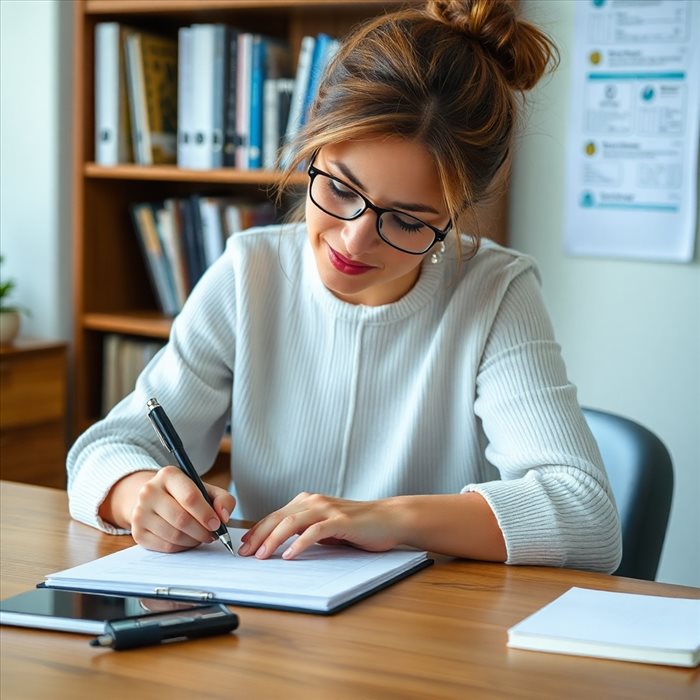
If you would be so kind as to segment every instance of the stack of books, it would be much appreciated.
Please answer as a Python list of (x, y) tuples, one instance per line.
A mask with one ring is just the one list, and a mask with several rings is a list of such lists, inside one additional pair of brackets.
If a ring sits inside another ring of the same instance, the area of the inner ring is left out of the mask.
[(266, 35), (240, 31), (226, 24), (196, 24), (180, 27), (176, 36), (164, 36), (114, 22), (101, 22), (95, 26), (95, 161), (102, 166), (133, 162), (141, 165), (172, 164), (191, 169), (237, 168), (243, 170), (276, 167), (279, 152), (304, 123), (317, 92), (322, 73), (338, 47), (338, 42), (325, 34), (303, 37), (295, 71), (292, 66), (290, 49), (286, 41)]
[(203, 273), (223, 252), (226, 239), (235, 233), (254, 226), (260, 226), (274, 223), (276, 216), (272, 202), (252, 203), (233, 198), (192, 195), (185, 198), (172, 198), (161, 201), (135, 203), (130, 206), (131, 215), (155, 295), (161, 311), (166, 315), (173, 316), (179, 313), (188, 295)]

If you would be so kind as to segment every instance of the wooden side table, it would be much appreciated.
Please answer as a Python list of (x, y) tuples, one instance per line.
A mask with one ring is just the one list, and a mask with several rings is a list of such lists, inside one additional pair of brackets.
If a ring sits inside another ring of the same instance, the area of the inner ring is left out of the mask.
[(20, 338), (10, 345), (0, 345), (0, 474), (2, 479), (65, 488), (67, 377), (67, 347), (65, 343), (29, 338)]

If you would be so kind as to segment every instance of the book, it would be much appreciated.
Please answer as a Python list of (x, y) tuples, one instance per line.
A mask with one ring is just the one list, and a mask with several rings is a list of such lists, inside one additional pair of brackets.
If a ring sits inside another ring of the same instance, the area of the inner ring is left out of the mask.
[(193, 134), (192, 119), (194, 86), (192, 70), (192, 32), (190, 27), (181, 27), (178, 31), (178, 132), (177, 155), (177, 165), (182, 168), (190, 168), (190, 153), (192, 149)]
[(239, 33), (237, 48), (237, 72), (236, 95), (236, 134), (235, 167), (241, 170), (247, 170), (249, 161), (250, 114), (251, 98), (253, 34), (248, 32)]
[[(285, 561), (280, 556), (294, 538), (290, 538), (269, 559), (259, 560), (254, 557), (233, 557), (218, 542), (202, 545), (195, 549), (173, 554), (165, 554), (147, 550), (137, 545), (78, 566), (48, 575), (43, 585), (50, 587), (141, 595), (153, 595), (176, 599), (193, 599), (245, 606), (262, 607), (325, 614), (334, 613), (391, 584), (431, 564), (426, 552), (411, 550), (392, 550), (385, 552), (369, 552), (346, 546), (313, 545), (294, 560)], [(244, 529), (228, 528), (235, 550), (239, 549)]]
[(260, 169), (263, 165), (263, 147), (265, 111), (267, 107), (264, 93), (266, 81), (288, 77), (290, 64), (289, 48), (287, 44), (273, 38), (260, 35), (254, 35), (251, 55), (250, 100), (250, 117), (248, 155), (248, 169)]
[(177, 147), (177, 111), (178, 107), (177, 92), (178, 81), (177, 76), (178, 51), (176, 39), (143, 32), (140, 36), (149, 136), (150, 134), (151, 162), (157, 164), (172, 164), (176, 163)]
[(619, 660), (692, 667), (700, 664), (700, 599), (673, 598), (583, 589), (574, 587), (546, 606), (508, 630), (508, 646), (514, 648), (615, 659)]
[(134, 155), (135, 163), (146, 165), (177, 162), (177, 65), (178, 55), (177, 40), (144, 32), (131, 32), (126, 36), (125, 45), (127, 84), (131, 118)]
[(125, 38), (125, 60), (127, 80), (127, 90), (131, 127), (133, 156), (135, 164), (148, 165), (152, 164), (152, 159), (150, 153), (150, 133), (148, 129), (148, 119), (145, 98), (145, 85), (141, 55), (140, 38), (137, 32), (127, 34)]
[(106, 334), (103, 339), (102, 404), (102, 415), (106, 415), (116, 404), (133, 391), (139, 375), (150, 361), (160, 350), (165, 344), (160, 341), (152, 341), (115, 334)]
[(320, 82), (323, 75), (328, 64), (339, 48), (339, 41), (334, 39), (325, 33), (319, 33), (316, 37), (309, 73), (309, 77), (305, 95), (301, 121), (302, 125), (306, 123), (309, 112), (318, 92)]
[(116, 22), (100, 22), (95, 25), (95, 71), (94, 75), (95, 121), (95, 162), (100, 165), (110, 166), (133, 161), (131, 135), (131, 121), (127, 96), (124, 42), (129, 29)]
[(189, 167), (197, 169), (220, 168), (223, 164), (224, 98), (224, 66), (226, 47), (226, 27), (221, 24), (194, 24), (190, 28), (192, 34), (191, 41), (191, 69), (193, 77), (192, 112), (192, 129), (194, 136), (191, 147)]
[(130, 206), (130, 211), (137, 237), (141, 246), (146, 266), (156, 299), (162, 312), (167, 315), (174, 316), (179, 310), (176, 296), (169, 269), (169, 264), (159, 236), (153, 208), (149, 203), (138, 203)]
[(237, 142), (236, 123), (237, 83), (238, 40), (239, 31), (230, 27), (227, 34), (227, 54), (225, 66), (224, 101), (224, 128), (223, 167), (234, 167)]
[[(285, 132), (285, 143), (290, 144), (303, 124), (303, 112), (310, 75), (312, 59), (316, 40), (314, 36), (304, 36), (301, 42), (294, 81), (294, 86), (292, 94), (288, 119)], [(284, 168), (289, 156), (289, 152), (285, 151), (281, 161)]]

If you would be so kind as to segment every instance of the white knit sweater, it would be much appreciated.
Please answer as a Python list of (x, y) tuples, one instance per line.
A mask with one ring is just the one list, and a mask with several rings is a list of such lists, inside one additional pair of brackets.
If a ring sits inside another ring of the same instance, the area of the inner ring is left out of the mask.
[(111, 532), (121, 532), (100, 519), (96, 510), (113, 484), (128, 473), (170, 463), (144, 414), (147, 399), (156, 396), (178, 430), (194, 464), (203, 473), (210, 469), (229, 418), (232, 431), (232, 490), (238, 500), (235, 516), (255, 520), (284, 505), (302, 490), (358, 500), (405, 494), (443, 494), (477, 490), (492, 507), (505, 537), (509, 563), (556, 565), (611, 571), (620, 563), (621, 543), (618, 517), (600, 456), (577, 403), (575, 387), (569, 382), (540, 294), (536, 270), (531, 259), (486, 241), (474, 259), (458, 265), (451, 245), (439, 265), (425, 261), (417, 284), (398, 302), (378, 307), (347, 304), (334, 296), (320, 281), (303, 225), (250, 230), (232, 237), (223, 256), (209, 269), (174, 322), (169, 343), (142, 373), (134, 392), (77, 440), (68, 457), (70, 509), (74, 518)]

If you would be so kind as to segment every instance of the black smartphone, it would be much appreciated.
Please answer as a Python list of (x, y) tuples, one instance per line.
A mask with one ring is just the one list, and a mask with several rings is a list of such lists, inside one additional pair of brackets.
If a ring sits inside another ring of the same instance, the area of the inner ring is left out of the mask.
[(142, 617), (146, 615), (176, 612), (204, 607), (206, 603), (183, 602), (159, 598), (111, 595), (81, 592), (41, 587), (0, 601), (0, 624), (91, 634), (103, 634), (107, 622), (132, 617)]

